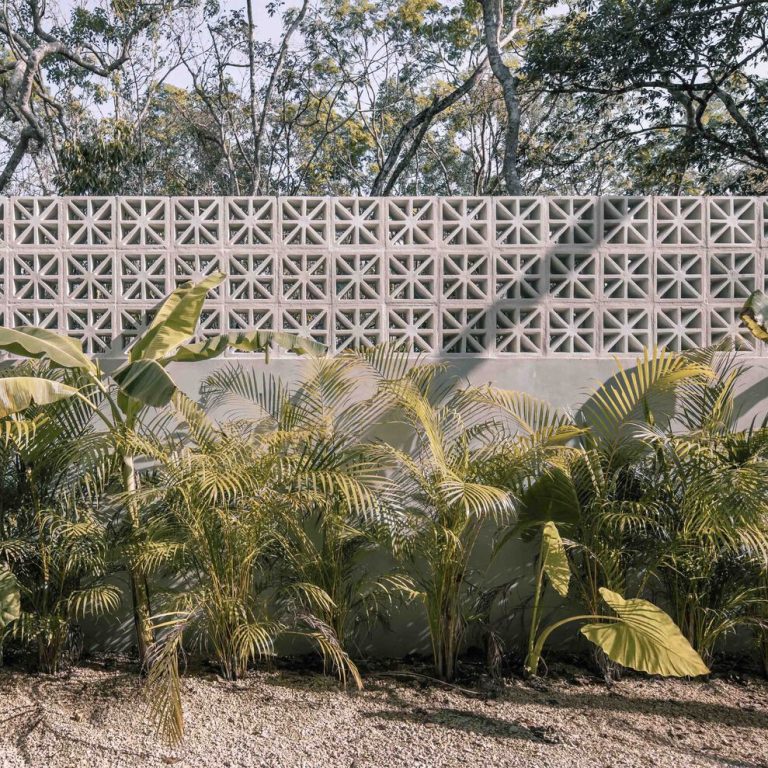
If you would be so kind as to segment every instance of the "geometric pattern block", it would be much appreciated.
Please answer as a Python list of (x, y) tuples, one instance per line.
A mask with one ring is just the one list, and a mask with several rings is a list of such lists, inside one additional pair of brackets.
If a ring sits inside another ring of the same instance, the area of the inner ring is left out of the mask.
[(652, 346), (651, 315), (647, 308), (640, 307), (634, 308), (623, 307), (621, 308), (604, 308), (602, 314), (602, 352), (608, 354), (634, 354), (642, 351), (644, 347)]
[(326, 308), (298, 307), (294, 308), (283, 308), (281, 314), (282, 330), (291, 333), (307, 337), (325, 345), (330, 345), (329, 312)]
[(655, 199), (656, 233), (656, 243), (661, 246), (679, 246), (702, 245), (705, 241), (705, 205), (701, 198), (669, 197), (660, 197)]
[(553, 197), (548, 200), (549, 237), (557, 244), (570, 245), (591, 245), (596, 243), (596, 215), (597, 207), (594, 198), (563, 197)]
[(472, 245), (483, 245), (488, 242), (489, 232), (488, 200), (484, 198), (441, 198), (442, 240), (444, 244), (461, 246)]
[(594, 300), (597, 295), (597, 279), (598, 259), (595, 253), (570, 253), (553, 253), (550, 258), (549, 293), (554, 297), (565, 300)]
[(659, 252), (656, 258), (656, 297), (661, 300), (699, 300), (703, 297), (704, 259), (701, 253)]
[(340, 301), (351, 301), (362, 302), (382, 299), (382, 281), (383, 255), (376, 253), (364, 253), (356, 251), (352, 253), (336, 253), (334, 257), (335, 275), (334, 273), (335, 298)]
[(637, 300), (646, 300), (650, 297), (652, 260), (648, 253), (641, 251), (633, 252), (607, 252), (602, 255), (602, 299)]
[(220, 219), (221, 203), (220, 198), (174, 198), (173, 203), (173, 240), (176, 245), (183, 246), (198, 246), (215, 245), (220, 242), (222, 224)]
[(114, 257), (112, 252), (102, 253), (73, 253), (67, 254), (65, 271), (66, 277), (66, 295), (68, 300), (87, 301), (108, 301), (114, 299), (113, 281), (115, 272), (114, 265)]
[(253, 307), (243, 307), (229, 308), (227, 312), (227, 320), (226, 324), (227, 330), (233, 331), (264, 330), (276, 330), (276, 322), (275, 311), (273, 307), (267, 306), (261, 307), (255, 306)]
[(68, 335), (81, 340), (84, 348), (89, 354), (103, 354), (108, 352), (113, 343), (113, 307), (67, 307), (64, 312), (65, 330)]
[(606, 244), (629, 245), (645, 244), (650, 242), (651, 236), (650, 228), (651, 224), (651, 205), (648, 198), (640, 197), (604, 197), (602, 201), (603, 231), (603, 239)]
[(436, 259), (431, 253), (391, 253), (388, 260), (389, 280), (389, 287), (388, 292), (391, 299), (412, 301), (417, 300), (430, 300), (435, 297), (436, 273)]
[(258, 253), (253, 252), (243, 253), (230, 253), (226, 260), (226, 295), (228, 300), (239, 302), (268, 302), (273, 300), (276, 294), (276, 281), (275, 254), (269, 251)]
[(758, 262), (755, 254), (750, 252), (712, 252), (709, 257), (709, 295), (711, 299), (720, 300), (743, 301), (756, 289), (757, 283), (756, 267)]
[(339, 245), (375, 245), (381, 243), (380, 225), (381, 201), (377, 198), (340, 198), (333, 201), (333, 208), (334, 242)]
[(300, 301), (327, 301), (330, 296), (329, 256), (321, 252), (313, 253), (290, 253), (283, 254), (282, 261), (282, 299)]
[(328, 243), (328, 204), (325, 198), (290, 198), (283, 200), (281, 206), (282, 228), (282, 242), (286, 245), (318, 245)]
[(597, 334), (595, 309), (591, 307), (550, 307), (548, 315), (548, 351), (553, 354), (574, 354), (579, 355), (592, 354), (596, 353), (596, 342)]
[(66, 199), (65, 206), (66, 242), (71, 245), (78, 246), (84, 245), (99, 246), (111, 245), (114, 241), (113, 219), (114, 205), (114, 198), (84, 197)]
[(496, 307), (495, 330), (495, 353), (500, 354), (544, 354), (544, 313), (541, 307), (527, 307), (513, 306), (513, 307)]
[(440, 351), (450, 354), (482, 354), (487, 350), (486, 335), (486, 321), (488, 312), (487, 308), (455, 307), (442, 309), (441, 316), (442, 346)]
[(656, 327), (655, 332), (657, 344), (673, 351), (684, 351), (704, 345), (705, 341), (704, 313), (700, 307), (678, 307), (670, 306), (656, 308)]
[(334, 316), (335, 350), (340, 351), (347, 349), (353, 349), (358, 350), (377, 345), (382, 342), (383, 336), (381, 326), (381, 310), (376, 307), (352, 307), (348, 308), (336, 308)]
[(165, 252), (142, 252), (122, 252), (117, 256), (118, 271), (120, 283), (118, 296), (122, 301), (133, 300), (158, 302), (170, 291), (168, 262)]
[(442, 256), (442, 288), (441, 295), (444, 300), (451, 301), (465, 301), (486, 300), (489, 295), (490, 271), (490, 259), (488, 253), (476, 253), (472, 254), (447, 252)]
[(141, 246), (164, 246), (168, 243), (169, 218), (168, 214), (169, 202), (166, 198), (156, 197), (119, 198), (117, 209), (118, 242), (120, 246), (126, 247)]
[(44, 253), (28, 253), (24, 252), (12, 253), (11, 258), (11, 264), (12, 298), (18, 300), (51, 301), (61, 301), (61, 283), (62, 261), (58, 253), (52, 251)]
[[(172, 261), (172, 290), (188, 282), (197, 282), (222, 269), (221, 258), (219, 252), (191, 252), (177, 251), (174, 255)], [(217, 296), (221, 295), (221, 285), (210, 292)]]
[(31, 197), (13, 199), (11, 223), (12, 238), (14, 244), (24, 246), (48, 246), (58, 244), (60, 235), (60, 202), (57, 198)]
[(544, 289), (544, 256), (540, 253), (510, 252), (503, 251), (495, 256), (495, 285), (493, 293), (497, 299), (537, 299), (543, 295)]
[(525, 246), (543, 244), (546, 240), (543, 215), (544, 204), (540, 198), (530, 198), (517, 197), (513, 198), (495, 198), (494, 202), (495, 222), (495, 243), (502, 246), (507, 245)]
[(710, 343), (714, 345), (727, 340), (733, 344), (736, 349), (747, 350), (754, 352), (756, 348), (756, 339), (750, 334), (744, 333), (742, 322), (738, 315), (739, 307), (735, 306), (711, 306), (709, 310), (709, 321)]
[(387, 239), (389, 244), (406, 246), (434, 244), (436, 240), (435, 223), (435, 204), (432, 198), (412, 198), (388, 198), (387, 203)]
[(268, 245), (276, 241), (276, 229), (275, 218), (276, 208), (274, 198), (228, 198), (226, 208), (227, 237), (230, 245), (239, 246)]
[(387, 321), (388, 339), (402, 345), (403, 349), (413, 353), (430, 353), (437, 350), (436, 308), (428, 306), (420, 306), (418, 307), (389, 307)]
[(756, 203), (754, 199), (750, 198), (728, 197), (708, 198), (709, 242), (713, 245), (743, 245), (755, 243), (757, 238)]

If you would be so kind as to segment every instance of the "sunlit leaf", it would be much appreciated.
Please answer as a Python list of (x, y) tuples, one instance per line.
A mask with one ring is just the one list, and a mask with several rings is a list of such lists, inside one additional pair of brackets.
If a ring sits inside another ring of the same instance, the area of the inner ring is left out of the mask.
[(280, 346), (289, 352), (300, 354), (309, 353), (322, 354), (326, 348), (312, 340), (291, 334), (259, 330), (247, 332), (232, 333), (215, 336), (200, 343), (181, 345), (169, 360), (176, 362), (195, 362), (212, 359), (219, 356), (229, 350), (235, 350), (243, 352), (262, 352), (267, 351), (274, 345)]
[(542, 531), (542, 547), (543, 561), (542, 566), (552, 586), (560, 596), (565, 597), (568, 592), (571, 573), (564, 545), (556, 525), (551, 521), (546, 523)]
[(605, 588), (601, 588), (600, 593), (603, 599), (617, 615), (619, 620), (612, 622), (588, 624), (580, 628), (581, 633), (603, 650), (610, 659), (626, 667), (652, 674), (678, 677), (704, 675), (710, 671), (667, 613), (644, 599), (625, 600), (622, 596)]
[(178, 288), (167, 297), (147, 331), (136, 341), (129, 351), (130, 361), (161, 359), (173, 352), (178, 346), (186, 342), (194, 335), (205, 300), (209, 291), (219, 285), (225, 278), (224, 273), (216, 272), (197, 283), (185, 285)]
[(160, 407), (168, 404), (176, 390), (176, 386), (171, 377), (156, 360), (139, 360), (124, 365), (113, 374), (114, 379), (120, 387), (124, 395), (146, 405)]
[(0, 573), (0, 630), (13, 621), (17, 620), (21, 614), (19, 586), (16, 578), (10, 570), (2, 570)]
[(0, 379), (0, 418), (23, 411), (33, 404), (47, 405), (74, 396), (78, 393), (78, 389), (57, 381), (35, 377), (8, 377)]
[(38, 359), (46, 359), (56, 366), (80, 369), (92, 375), (96, 375), (97, 369), (93, 362), (83, 351), (79, 341), (56, 333), (47, 329), (31, 326), (23, 328), (0, 328), (0, 349), (16, 356)]

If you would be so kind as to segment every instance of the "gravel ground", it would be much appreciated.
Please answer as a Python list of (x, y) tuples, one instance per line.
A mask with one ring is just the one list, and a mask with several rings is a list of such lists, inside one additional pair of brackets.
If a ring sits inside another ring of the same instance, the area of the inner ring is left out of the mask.
[(497, 766), (622, 766), (768, 766), (768, 683), (755, 677), (694, 682), (626, 679), (609, 688), (580, 672), (570, 672), (532, 686), (514, 679), (496, 696), (479, 698), (414, 680), (370, 675), (363, 693), (344, 694), (330, 681), (316, 674), (287, 672), (257, 673), (234, 685), (202, 672), (184, 679), (187, 737), (182, 747), (171, 751), (153, 738), (137, 678), (129, 670), (80, 667), (61, 677), (34, 676), (0, 669), (0, 764), (5, 768), (28, 766), (47, 768), (90, 768), (176, 765), (180, 768), (259, 766), (321, 768)]

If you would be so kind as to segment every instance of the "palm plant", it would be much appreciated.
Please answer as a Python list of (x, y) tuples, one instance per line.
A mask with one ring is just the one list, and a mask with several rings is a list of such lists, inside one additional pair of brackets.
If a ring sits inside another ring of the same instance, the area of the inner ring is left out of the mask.
[(274, 341), (298, 353), (314, 345), (291, 336), (261, 331), (219, 335), (200, 343), (188, 343), (194, 334), (207, 294), (224, 280), (224, 274), (216, 273), (195, 284), (183, 285), (170, 294), (160, 307), (148, 328), (132, 344), (124, 361), (114, 370), (103, 370), (100, 361), (85, 354), (79, 341), (40, 327), (0, 328), (0, 349), (23, 358), (44, 360), (52, 366), (77, 371), (80, 382), (99, 394), (98, 403), (85, 398), (77, 389), (60, 384), (44, 384), (32, 377), (16, 377), (1, 381), (0, 402), (6, 414), (23, 412), (32, 402), (43, 404), (69, 397), (78, 397), (91, 406), (92, 417), (100, 422), (101, 428), (111, 439), (121, 472), (127, 539), (124, 549), (127, 561), (139, 658), (143, 665), (153, 638), (150, 617), (148, 574), (141, 569), (139, 554), (144, 543), (140, 511), (135, 502), (136, 484), (135, 455), (126, 450), (125, 436), (136, 430), (147, 407), (164, 407), (171, 403), (178, 388), (166, 369), (170, 363), (209, 360), (232, 348), (250, 352), (268, 350)]
[(154, 460), (154, 482), (141, 492), (142, 503), (154, 505), (153, 520), (174, 535), (179, 544), (174, 553), (176, 572), (185, 575), (181, 594), (168, 596), (166, 610), (155, 618), (155, 627), (162, 636), (152, 648), (148, 685), (152, 693), (152, 711), (159, 728), (172, 741), (178, 741), (184, 732), (179, 687), (178, 656), (188, 637), (211, 653), (224, 678), (241, 678), (251, 661), (272, 656), (277, 638), (295, 634), (312, 640), (345, 681), (349, 675), (358, 687), (362, 685), (357, 669), (322, 616), (333, 610), (333, 599), (317, 585), (296, 579), (274, 579), (279, 564), (291, 555), (291, 543), (297, 539), (291, 533), (301, 511), (321, 502), (324, 479), (319, 474), (315, 485), (300, 476), (303, 468), (293, 465), (275, 448), (272, 433), (261, 434), (243, 428), (242, 424), (214, 426), (195, 405), (187, 401), (185, 410), (194, 445), (165, 445), (160, 441), (134, 436), (135, 448)]
[[(632, 370), (620, 368), (616, 376), (598, 388), (574, 419), (544, 406), (533, 407), (527, 398), (493, 390), (478, 395), (512, 420), (523, 437), (558, 430), (569, 440), (560, 450), (541, 454), (541, 459), (521, 482), (518, 473), (499, 481), (519, 494), (518, 519), (512, 534), (527, 538), (550, 520), (567, 534), (568, 555), (579, 600), (588, 615), (600, 614), (604, 601), (601, 589), (623, 594), (629, 589), (639, 595), (643, 584), (628, 584), (635, 574), (633, 554), (639, 550), (638, 538), (643, 531), (654, 530), (657, 515), (652, 480), (644, 460), (653, 452), (643, 439), (643, 424), (667, 424), (674, 408), (676, 390), (686, 381), (706, 379), (711, 373), (705, 363), (661, 350), (647, 351)], [(610, 663), (599, 650), (595, 659), (605, 674), (615, 673)]]
[(381, 443), (370, 450), (372, 455), (391, 467), (391, 489), (385, 498), (398, 520), (394, 539), (397, 551), (408, 566), (413, 585), (411, 594), (425, 604), (436, 674), (447, 681), (455, 677), (457, 659), (468, 618), (468, 579), (473, 551), (484, 528), (495, 529), (510, 522), (515, 510), (514, 497), (503, 481), (512, 475), (527, 476), (540, 449), (556, 446), (564, 438), (556, 425), (549, 434), (534, 434), (528, 441), (510, 437), (501, 421), (489, 416), (488, 400), (494, 400), (493, 390), (461, 390), (440, 380), (440, 365), (415, 365), (403, 377), (384, 386), (411, 433), (411, 450)]
[(661, 584), (674, 616), (686, 636), (706, 660), (710, 660), (720, 637), (742, 624), (762, 625), (766, 599), (764, 580), (768, 565), (768, 489), (764, 481), (768, 470), (768, 429), (764, 426), (738, 431), (735, 393), (743, 369), (729, 356), (716, 356), (712, 351), (701, 354), (717, 374), (709, 379), (691, 379), (681, 388), (675, 424), (671, 430), (648, 429), (645, 439), (654, 451), (648, 463), (654, 476), (654, 496), (657, 512), (655, 535), (644, 540), (652, 572)]
[(284, 534), (291, 540), (280, 567), (284, 577), (314, 586), (330, 597), (328, 604), (315, 606), (318, 614), (344, 648), (356, 640), (360, 625), (380, 616), (382, 603), (389, 603), (395, 582), (388, 577), (371, 575), (365, 561), (387, 538), (387, 530), (379, 518), (376, 491), (382, 480), (380, 469), (366, 456), (365, 435), (379, 420), (388, 402), (378, 394), (377, 383), (400, 372), (405, 360), (396, 348), (380, 348), (328, 359), (312, 359), (308, 375), (292, 388), (276, 378), (234, 365), (217, 371), (202, 384), (203, 402), (208, 408), (235, 407), (240, 417), (240, 428), (269, 441), (269, 451), (282, 462), (285, 492), (304, 500)]
[[(25, 411), (26, 420), (8, 415), (4, 422), (6, 438), (1, 448), (0, 555), (17, 579), (20, 589), (20, 615), (11, 628), (13, 635), (24, 642), (37, 645), (37, 666), (42, 672), (57, 672), (64, 652), (71, 650), (73, 633), (77, 620), (87, 614), (96, 615), (115, 610), (119, 602), (119, 590), (103, 581), (107, 571), (107, 528), (103, 502), (112, 467), (111, 458), (103, 436), (94, 432), (89, 410), (80, 399), (71, 397), (44, 408), (31, 404)], [(53, 370), (23, 371), (41, 376), (56, 375)], [(70, 374), (63, 386), (70, 387), (76, 381)]]

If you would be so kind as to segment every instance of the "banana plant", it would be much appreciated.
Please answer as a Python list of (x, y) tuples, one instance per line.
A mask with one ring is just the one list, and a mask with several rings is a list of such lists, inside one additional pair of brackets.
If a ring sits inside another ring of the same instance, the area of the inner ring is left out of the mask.
[[(0, 380), (0, 416), (21, 412), (33, 402), (41, 406), (71, 396), (84, 398), (113, 440), (114, 449), (119, 456), (129, 542), (126, 552), (138, 652), (142, 666), (147, 662), (147, 651), (153, 640), (147, 576), (135, 553), (141, 540), (139, 508), (136, 500), (137, 480), (134, 455), (126, 438), (138, 425), (142, 411), (148, 407), (160, 408), (168, 405), (177, 395), (178, 387), (167, 368), (172, 363), (210, 360), (231, 349), (248, 352), (268, 352), (274, 343), (298, 354), (308, 351), (320, 352), (323, 348), (314, 342), (291, 335), (260, 330), (247, 332), (221, 334), (196, 344), (192, 341), (207, 294), (225, 280), (225, 275), (217, 272), (196, 283), (184, 284), (172, 292), (162, 303), (150, 325), (133, 343), (119, 366), (110, 372), (102, 368), (100, 358), (86, 355), (80, 341), (41, 327), (0, 328), (0, 349), (18, 357), (45, 360), (51, 365), (76, 371), (84, 384), (79, 388), (33, 377), (11, 377)], [(99, 393), (99, 405), (89, 399), (81, 390)]]
[(619, 594), (603, 587), (599, 590), (603, 601), (614, 614), (589, 614), (572, 616), (559, 620), (540, 630), (540, 608), (546, 579), (561, 597), (567, 596), (571, 573), (564, 543), (555, 524), (550, 521), (543, 525), (533, 611), (525, 669), (528, 675), (537, 675), (544, 646), (553, 632), (571, 622), (588, 622), (579, 629), (582, 635), (601, 648), (608, 658), (623, 666), (650, 674), (679, 677), (704, 675), (709, 673), (709, 669), (667, 613), (645, 599), (625, 599)]

